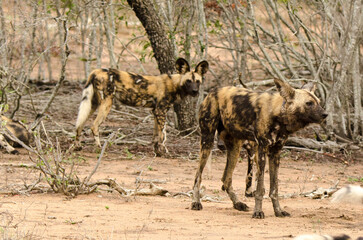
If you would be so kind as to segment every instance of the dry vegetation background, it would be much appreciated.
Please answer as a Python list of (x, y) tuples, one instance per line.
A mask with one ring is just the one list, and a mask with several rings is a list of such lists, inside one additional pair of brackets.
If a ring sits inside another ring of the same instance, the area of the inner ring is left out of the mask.
[[(314, 200), (303, 198), (301, 194), (320, 187), (329, 188), (339, 179), (341, 185), (349, 183), (362, 184), (363, 99), (362, 95), (363, 51), (363, 3), (358, 0), (307, 1), (287, 0), (274, 1), (270, 0), (254, 1), (247, 0), (201, 1), (156, 0), (151, 2), (165, 29), (175, 57), (183, 57), (194, 64), (205, 58), (211, 64), (198, 103), (212, 87), (243, 84), (250, 88), (265, 90), (273, 89), (273, 77), (279, 77), (297, 87), (308, 81), (316, 82), (318, 86), (317, 94), (329, 113), (328, 121), (320, 126), (312, 126), (298, 133), (284, 152), (281, 179), (281, 191), (286, 200), (282, 202), (294, 214), (290, 226), (282, 231), (281, 226), (287, 224), (285, 220), (274, 218), (267, 199), (264, 206), (268, 209), (268, 219), (260, 223), (250, 219), (250, 213), (238, 215), (220, 190), (220, 178), (224, 163), (224, 154), (215, 149), (213, 163), (205, 184), (212, 206), (198, 213), (185, 210), (189, 205), (188, 193), (191, 188), (199, 150), (198, 128), (194, 125), (190, 134), (184, 135), (173, 110), (169, 110), (167, 130), (168, 134), (167, 146), (170, 152), (168, 158), (154, 158), (151, 145), (153, 120), (149, 110), (116, 105), (100, 130), (104, 141), (108, 141), (106, 151), (95, 150), (90, 130), (83, 136), (85, 148), (79, 154), (72, 151), (75, 119), (83, 85), (90, 71), (98, 67), (112, 67), (143, 74), (159, 75), (158, 64), (153, 57), (153, 50), (143, 27), (126, 1), (40, 0), (2, 0), (0, 7), (0, 113), (23, 122), (35, 135), (34, 144), (17, 156), (1, 153), (1, 234), (4, 239), (149, 239), (157, 238), (170, 239), (228, 239), (239, 238), (265, 239), (271, 236), (281, 240), (304, 232), (333, 233), (345, 232), (357, 237), (363, 229), (362, 209), (356, 206), (330, 207), (328, 199)], [(147, 189), (150, 181), (168, 190), (172, 197), (136, 197), (130, 192)], [(244, 152), (241, 152), (241, 170), (236, 170), (237, 189), (242, 194), (245, 170)], [(86, 213), (89, 206), (103, 208), (98, 212)], [(97, 193), (70, 200), (77, 195), (91, 192)], [(133, 183), (137, 178), (147, 180), (143, 183)], [(251, 208), (254, 201), (245, 199)]]

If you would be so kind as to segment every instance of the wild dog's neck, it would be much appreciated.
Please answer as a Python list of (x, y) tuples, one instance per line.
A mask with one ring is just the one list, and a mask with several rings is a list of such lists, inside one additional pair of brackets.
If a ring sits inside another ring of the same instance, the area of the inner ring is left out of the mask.
[(289, 134), (295, 132), (304, 127), (305, 127), (305, 125), (295, 118), (295, 115), (293, 111), (289, 108), (289, 103), (278, 93), (273, 94), (273, 98), (276, 104), (272, 104), (278, 107), (274, 108), (274, 114), (277, 118), (280, 123), (286, 130)]
[(178, 96), (184, 99), (185, 95), (182, 90), (182, 86), (181, 81), (182, 75), (178, 74), (174, 74), (169, 78), (171, 79), (170, 90), (172, 90)]

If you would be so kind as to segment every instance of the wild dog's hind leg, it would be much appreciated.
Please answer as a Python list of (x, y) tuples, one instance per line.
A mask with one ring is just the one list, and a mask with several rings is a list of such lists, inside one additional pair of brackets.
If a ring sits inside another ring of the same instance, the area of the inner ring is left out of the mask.
[(99, 92), (94, 92), (94, 88), (92, 83), (91, 83), (83, 90), (82, 95), (82, 100), (79, 107), (79, 110), (76, 123), (76, 129), (75, 146), (75, 150), (81, 150), (82, 148), (80, 141), (80, 139), (81, 133), (86, 122), (89, 116), (93, 114), (97, 109), (100, 104), (101, 100)]
[(250, 141), (246, 141), (243, 145), (243, 148), (245, 148), (247, 152), (248, 170), (247, 168), (246, 183), (245, 196), (248, 197), (253, 197), (255, 193), (253, 190), (252, 186), (253, 176), (253, 166), (255, 159), (257, 156), (256, 149), (256, 145), (255, 143)]
[(262, 210), (262, 205), (263, 197), (265, 193), (264, 182), (264, 173), (266, 162), (266, 147), (265, 147), (260, 143), (258, 147), (258, 152), (257, 150), (258, 157), (256, 166), (257, 168), (256, 179), (257, 177), (257, 183), (255, 195), (255, 207), (254, 212), (252, 217), (255, 218), (263, 219), (264, 217), (264, 213)]
[[(76, 130), (75, 145), (75, 150), (78, 151), (82, 149), (81, 143), (80, 141), (80, 137), (84, 126), (86, 121), (84, 121), (81, 125), (77, 126)], [(87, 117), (87, 118), (93, 114), (97, 109), (98, 105), (92, 105), (92, 108), (88, 116)]]
[(237, 196), (233, 190), (232, 184), (232, 180), (233, 172), (237, 163), (238, 157), (239, 157), (242, 144), (241, 140), (236, 139), (231, 137), (227, 135), (224, 140), (226, 148), (227, 148), (227, 160), (226, 165), (222, 179), (223, 184), (222, 189), (223, 190), (227, 192), (229, 196), (233, 203), (233, 207), (238, 210), (241, 211), (246, 211), (248, 210), (248, 206), (240, 201)]
[(278, 173), (280, 161), (280, 152), (282, 148), (283, 144), (279, 144), (269, 148), (269, 163), (270, 185), (270, 191), (269, 195), (272, 201), (273, 206), (276, 218), (277, 217), (284, 217), (289, 216), (291, 215), (287, 212), (282, 210), (281, 209), (278, 198)]
[(101, 145), (99, 135), (99, 127), (106, 118), (111, 108), (112, 104), (113, 97), (114, 96), (110, 95), (101, 100), (101, 101), (100, 105), (98, 109), (98, 113), (96, 118), (91, 128), (97, 146), (101, 148)]

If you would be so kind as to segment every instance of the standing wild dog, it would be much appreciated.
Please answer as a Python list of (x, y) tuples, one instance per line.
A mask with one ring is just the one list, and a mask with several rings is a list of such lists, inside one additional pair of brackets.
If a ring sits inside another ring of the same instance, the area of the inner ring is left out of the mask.
[(113, 69), (96, 69), (90, 75), (83, 91), (82, 98), (76, 124), (76, 148), (80, 150), (80, 136), (85, 123), (89, 116), (97, 109), (99, 109), (97, 116), (91, 128), (96, 143), (100, 148), (99, 130), (99, 126), (106, 118), (111, 108), (112, 102), (114, 97), (122, 103), (130, 106), (151, 107), (154, 117), (154, 128), (153, 141), (155, 154), (159, 156), (166, 150), (164, 145), (166, 138), (164, 130), (166, 119), (166, 113), (176, 100), (184, 97), (188, 95), (197, 96), (199, 92), (199, 87), (202, 82), (203, 77), (208, 70), (208, 61), (201, 61), (192, 72), (188, 63), (184, 58), (180, 58), (176, 61), (176, 65), (177, 74), (169, 75), (165, 74), (157, 76), (145, 76)]
[(318, 98), (314, 94), (315, 84), (305, 84), (302, 89), (294, 89), (288, 83), (275, 78), (275, 84), (278, 90), (276, 93), (258, 92), (243, 88), (231, 87), (224, 87), (210, 93), (204, 100), (200, 107), (199, 120), (201, 135), (200, 161), (195, 178), (193, 200), (191, 208), (195, 210), (202, 210), (199, 191), (201, 182), (202, 173), (213, 146), (215, 132), (217, 131), (224, 142), (227, 150), (227, 161), (222, 180), (223, 184), (222, 189), (228, 193), (235, 209), (244, 211), (248, 209), (247, 205), (241, 202), (233, 190), (232, 183), (232, 176), (242, 145), (247, 140), (255, 143), (252, 149), (257, 157), (257, 188), (255, 194), (255, 206), (253, 218), (265, 218), (262, 209), (262, 200), (265, 192), (264, 185), (264, 174), (266, 161), (269, 161), (270, 187), (269, 195), (273, 205), (275, 216), (280, 217), (291, 215), (280, 208), (278, 197), (278, 169), (280, 161), (280, 152), (289, 135), (311, 123), (319, 123), (328, 116), (321, 106)]

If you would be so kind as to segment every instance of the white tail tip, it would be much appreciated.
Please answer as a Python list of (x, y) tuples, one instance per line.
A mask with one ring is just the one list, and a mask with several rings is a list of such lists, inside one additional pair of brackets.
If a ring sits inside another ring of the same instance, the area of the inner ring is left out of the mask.
[(94, 93), (93, 85), (91, 83), (88, 87), (83, 90), (82, 96), (82, 100), (79, 107), (79, 110), (76, 123), (76, 127), (78, 130), (78, 127), (83, 126), (86, 121), (87, 120), (92, 108), (92, 100)]

